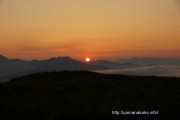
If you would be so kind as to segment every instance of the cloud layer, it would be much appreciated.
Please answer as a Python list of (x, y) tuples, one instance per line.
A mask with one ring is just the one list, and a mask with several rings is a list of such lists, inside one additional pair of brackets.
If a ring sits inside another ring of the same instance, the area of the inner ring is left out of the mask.
[(97, 72), (111, 74), (120, 74), (133, 75), (148, 76), (167, 76), (180, 77), (180, 66), (164, 65), (160, 65), (156, 66), (152, 66), (140, 67), (135, 68), (123, 69), (117, 69), (109, 70), (105, 70), (95, 71)]

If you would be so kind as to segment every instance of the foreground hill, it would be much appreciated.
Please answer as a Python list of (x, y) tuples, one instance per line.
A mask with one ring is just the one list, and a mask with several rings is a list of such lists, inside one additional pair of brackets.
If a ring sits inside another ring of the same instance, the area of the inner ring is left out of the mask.
[[(136, 76), (114, 75), (100, 74), (92, 72), (82, 71), (63, 71), (61, 72), (47, 72), (35, 74), (14, 79), (6, 83), (1, 83), (0, 86), (0, 119), (5, 120), (12, 120), (16, 119), (21, 120), (32, 120), (36, 119), (47, 120), (81, 120), (79, 119), (90, 120), (100, 119), (104, 120), (123, 119), (138, 120), (142, 118), (152, 120), (175, 120), (179, 119), (180, 99), (180, 78), (166, 77), (140, 77)], [(112, 111), (156, 111), (156, 115), (112, 115)]]

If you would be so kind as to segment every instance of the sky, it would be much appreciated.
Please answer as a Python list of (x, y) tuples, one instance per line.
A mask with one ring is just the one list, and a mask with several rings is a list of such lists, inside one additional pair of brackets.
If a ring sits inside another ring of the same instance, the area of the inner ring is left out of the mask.
[(87, 57), (94, 59), (113, 59), (135, 57), (153, 57), (176, 58), (180, 58), (180, 0), (0, 0), (0, 54), (8, 57), (9, 58), (17, 58), (30, 60), (33, 59), (45, 59), (58, 56), (69, 56), (73, 58), (81, 60)]

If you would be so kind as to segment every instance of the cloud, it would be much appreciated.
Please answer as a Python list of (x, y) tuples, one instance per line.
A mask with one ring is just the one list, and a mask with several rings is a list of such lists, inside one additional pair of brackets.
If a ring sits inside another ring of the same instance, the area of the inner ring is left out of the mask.
[(98, 72), (112, 74), (120, 74), (133, 75), (148, 76), (171, 76), (180, 77), (180, 66), (164, 65), (156, 65), (158, 66), (153, 66), (139, 67), (135, 68), (123, 69), (117, 69), (109, 70), (105, 70), (95, 71)]

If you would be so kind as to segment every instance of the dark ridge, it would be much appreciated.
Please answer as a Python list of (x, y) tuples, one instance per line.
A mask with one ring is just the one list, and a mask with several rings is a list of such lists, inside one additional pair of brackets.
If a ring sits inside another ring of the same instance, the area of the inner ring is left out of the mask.
[[(17, 78), (5, 83), (0, 83), (0, 117), (2, 120), (23, 119), (30, 120), (37, 119), (50, 120), (54, 119), (61, 120), (59, 119), (68, 120), (81, 120), (79, 119), (92, 120), (100, 119), (107, 120), (117, 120), (121, 119), (126, 120), (138, 120), (142, 119), (153, 120), (175, 120), (179, 119), (180, 99), (180, 78), (170, 77), (146, 77), (133, 76), (106, 74), (101, 74), (93, 72), (87, 71), (63, 71), (59, 72), (45, 72), (39, 73)], [(125, 110), (123, 111), (159, 111), (157, 115), (112, 115), (112, 110), (117, 111)]]
[(73, 78), (75, 77), (82, 78), (86, 77), (88, 80), (88, 77), (92, 76), (99, 77), (106, 76), (107, 78), (110, 77), (129, 78), (134, 79), (138, 78), (154, 80), (155, 79), (180, 79), (179, 77), (171, 77), (155, 76), (133, 76), (129, 75), (117, 74), (110, 74), (98, 73), (91, 71), (77, 70), (79, 71), (71, 71), (66, 70), (62, 71), (58, 71), (44, 72), (42, 72), (33, 74), (20, 77), (15, 78), (10, 80), (8, 83), (13, 82), (19, 81), (20, 80), (27, 81), (27, 79), (43, 77), (47, 79), (51, 79), (53, 77), (51, 76), (56, 76), (60, 78), (63, 76), (64, 77)]
[(75, 60), (67, 56), (63, 56), (65, 57), (53, 57), (47, 60), (51, 61), (55, 61), (57, 60), (64, 61), (71, 61)]

